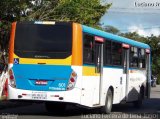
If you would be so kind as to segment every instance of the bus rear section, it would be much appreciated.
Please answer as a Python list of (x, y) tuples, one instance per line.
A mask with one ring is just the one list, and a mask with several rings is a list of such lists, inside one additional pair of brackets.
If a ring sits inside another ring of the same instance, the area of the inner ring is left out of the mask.
[(65, 102), (80, 103), (80, 97), (81, 93), (80, 86), (80, 81), (82, 81), (77, 78), (81, 78), (81, 69), (77, 68), (81, 65), (81, 59), (77, 60), (74, 58), (81, 58), (80, 52), (76, 54), (77, 50), (79, 50), (80, 44), (79, 46), (75, 45), (75, 40), (80, 40), (81, 38), (73, 35), (73, 32), (77, 32), (77, 36), (81, 32), (77, 30), (79, 24), (58, 22), (16, 22), (12, 24), (12, 30), (10, 42), (9, 53), (9, 97), (7, 97), (11, 100), (30, 100), (34, 101), (39, 100), (44, 101)]

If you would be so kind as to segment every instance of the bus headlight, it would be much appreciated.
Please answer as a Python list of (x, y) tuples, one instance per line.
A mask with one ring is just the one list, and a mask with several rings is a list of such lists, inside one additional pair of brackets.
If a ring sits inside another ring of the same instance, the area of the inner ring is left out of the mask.
[(16, 87), (15, 79), (12, 69), (10, 69), (9, 72), (9, 85), (14, 88)]
[(77, 76), (77, 74), (73, 71), (71, 74), (69, 82), (67, 88), (67, 90), (72, 90), (74, 87), (76, 82)]

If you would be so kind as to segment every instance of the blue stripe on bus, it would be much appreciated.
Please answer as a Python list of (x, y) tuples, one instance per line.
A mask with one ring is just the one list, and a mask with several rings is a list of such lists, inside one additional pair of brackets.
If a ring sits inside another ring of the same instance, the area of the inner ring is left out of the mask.
[[(103, 66), (103, 68), (108, 68), (119, 69), (123, 69), (123, 66)], [(91, 64), (85, 64), (82, 66), (95, 67), (95, 65)], [(144, 68), (142, 68), (129, 68), (129, 70), (140, 70)]]
[[(15, 64), (17, 65), (13, 65), (13, 71), (16, 81), (16, 87), (19, 89), (29, 90), (46, 91), (54, 91), (54, 90), (58, 91), (62, 90), (66, 90), (70, 76), (72, 71), (71, 66), (64, 66), (46, 65), (39, 65), (21, 64)], [(36, 80), (44, 80), (48, 82), (47, 85), (35, 85)], [(63, 83), (63, 87), (59, 87), (59, 83)]]
[(95, 65), (91, 64), (83, 64), (83, 66), (95, 67)]
[[(119, 69), (123, 69), (123, 67), (121, 66), (103, 66), (103, 68), (112, 68)], [(95, 67), (95, 65), (91, 64), (85, 64), (82, 66)]]
[(121, 66), (104, 66), (104, 68), (108, 68), (119, 69), (123, 69), (123, 67)]
[(150, 46), (146, 44), (139, 42), (126, 38), (119, 36), (109, 33), (99, 30), (93, 28), (83, 25), (82, 26), (83, 32), (89, 33), (90, 34), (99, 36), (103, 37), (107, 39), (111, 39), (111, 40), (123, 43), (130, 44), (130, 45), (142, 48), (150, 49)]

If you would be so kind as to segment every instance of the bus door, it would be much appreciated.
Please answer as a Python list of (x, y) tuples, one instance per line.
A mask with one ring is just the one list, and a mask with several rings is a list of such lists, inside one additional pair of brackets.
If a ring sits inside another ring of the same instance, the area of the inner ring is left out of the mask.
[(100, 104), (101, 92), (102, 84), (102, 80), (103, 64), (103, 45), (104, 39), (100, 37), (97, 37), (96, 35), (95, 40), (95, 67), (96, 79), (96, 83), (95, 81), (96, 86), (93, 88), (95, 88), (94, 92), (93, 103), (94, 105), (98, 105)]
[(128, 97), (128, 93), (129, 79), (129, 47), (131, 47), (127, 44), (122, 44), (123, 50), (123, 75), (121, 79), (120, 78), (121, 92), (121, 98), (120, 96), (121, 100), (122, 101), (126, 101)]

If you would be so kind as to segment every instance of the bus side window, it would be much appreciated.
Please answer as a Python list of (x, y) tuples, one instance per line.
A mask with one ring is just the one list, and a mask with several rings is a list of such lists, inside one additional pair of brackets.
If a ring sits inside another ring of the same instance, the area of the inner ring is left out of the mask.
[(112, 42), (112, 56), (111, 54), (112, 58), (112, 65), (121, 66), (122, 64), (122, 44), (114, 42)]
[(105, 60), (104, 61), (106, 65), (111, 65), (112, 62), (111, 57), (111, 41), (107, 40), (105, 42)]
[(105, 65), (110, 65), (121, 66), (122, 64), (122, 45), (119, 43), (109, 41), (111, 40), (106, 40), (105, 43), (105, 57), (104, 62), (105, 60)]
[(145, 49), (139, 49), (139, 68), (145, 68), (146, 67), (145, 62), (146, 64), (146, 56)]
[(94, 37), (90, 35), (86, 34), (84, 34), (83, 39), (83, 62), (89, 64), (93, 64), (94, 62)]
[(138, 48), (134, 47), (131, 47), (130, 52), (130, 67), (137, 68), (138, 68)]

